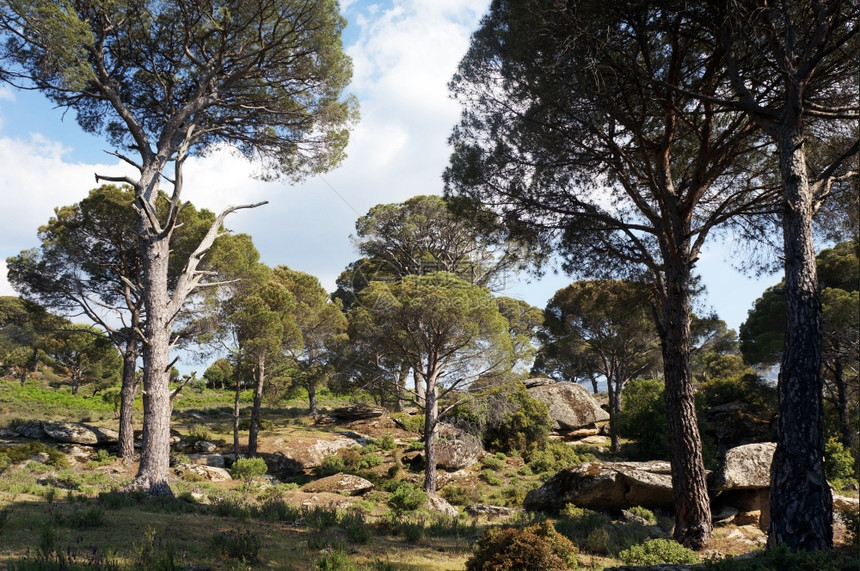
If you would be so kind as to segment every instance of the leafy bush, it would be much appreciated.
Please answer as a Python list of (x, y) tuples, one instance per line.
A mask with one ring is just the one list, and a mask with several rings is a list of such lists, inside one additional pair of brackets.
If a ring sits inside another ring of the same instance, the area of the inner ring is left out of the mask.
[(188, 440), (192, 442), (203, 441), (207, 441), (211, 438), (211, 434), (209, 429), (206, 425), (197, 423), (192, 425), (189, 429)]
[(648, 565), (671, 564), (695, 564), (699, 563), (698, 555), (693, 551), (672, 540), (666, 539), (652, 539), (624, 550), (618, 554), (620, 559), (626, 564), (643, 566)]
[(626, 510), (634, 515), (642, 518), (647, 521), (651, 523), (656, 523), (657, 521), (655, 514), (650, 510), (641, 506), (634, 506)]
[(405, 520), (399, 523), (397, 527), (397, 531), (402, 534), (408, 543), (415, 544), (421, 541), (425, 537), (426, 531), (426, 522), (422, 517), (415, 520)]
[(523, 451), (533, 443), (540, 446), (547, 441), (551, 424), (548, 413), (548, 406), (530, 396), (526, 388), (521, 382), (507, 382), (477, 399), (458, 406), (452, 412), (452, 416), (462, 424), (472, 425), (480, 434), (486, 449), (506, 452)]
[(832, 436), (825, 442), (824, 460), (826, 476), (829, 482), (840, 483), (856, 479), (856, 463), (849, 449), (845, 447), (837, 437)]
[(317, 571), (358, 571), (358, 567), (355, 563), (351, 562), (346, 552), (342, 549), (335, 549), (325, 554), (316, 564)]
[(379, 442), (380, 449), (384, 451), (388, 451), (392, 450), (396, 448), (396, 443), (394, 438), (391, 433), (386, 433), (383, 437)]
[(234, 479), (239, 479), (247, 481), (252, 479), (261, 477), (265, 475), (268, 469), (265, 461), (261, 458), (256, 457), (254, 458), (240, 458), (235, 461), (231, 468), (231, 474)]
[(257, 560), (261, 544), (261, 540), (257, 534), (250, 530), (230, 530), (218, 532), (210, 538), (210, 545), (217, 554), (235, 559), (240, 559), (246, 562), (253, 562)]
[(428, 498), (427, 493), (417, 487), (413, 484), (406, 482), (401, 482), (395, 490), (390, 495), (387, 502), (388, 506), (396, 517), (400, 517), (408, 513), (415, 511), (424, 505)]
[(278, 521), (290, 523), (294, 523), (298, 521), (302, 518), (302, 512), (300, 508), (291, 505), (279, 498), (273, 498), (268, 500), (261, 504), (257, 511), (259, 517), (271, 522)]
[(0, 473), (11, 465), (24, 462), (36, 455), (42, 453), (47, 454), (48, 458), (45, 464), (60, 468), (69, 468), (68, 458), (61, 452), (38, 441), (35, 441), (24, 444), (12, 446), (0, 446)]
[(534, 473), (557, 472), (565, 468), (581, 464), (596, 459), (593, 455), (579, 452), (574, 448), (560, 441), (553, 440), (540, 447), (536, 444), (531, 445), (524, 453), (524, 459)]
[(592, 532), (597, 529), (612, 527), (612, 521), (610, 517), (602, 513), (568, 504), (561, 510), (558, 520), (555, 525), (555, 529), (560, 533), (579, 545), (584, 545)]
[(368, 542), (372, 536), (372, 531), (364, 515), (358, 512), (351, 512), (343, 516), (340, 522), (340, 526), (344, 531), (351, 542), (359, 544), (364, 544)]
[(483, 458), (481, 462), (484, 467), (488, 469), (498, 470), (502, 469), (505, 465), (504, 460), (500, 459), (492, 455), (488, 455)]
[(67, 522), (70, 527), (77, 529), (99, 527), (105, 524), (104, 515), (104, 511), (99, 507), (92, 507), (82, 510), (75, 510), (68, 518)]
[(483, 470), (480, 476), (480, 478), (488, 484), (494, 486), (500, 486), (503, 482), (496, 472), (489, 470)]
[(233, 517), (242, 520), (247, 520), (250, 516), (250, 511), (246, 505), (235, 499), (229, 498), (222, 498), (215, 502), (214, 507), (215, 515), (222, 517)]
[(464, 506), (477, 503), (481, 500), (481, 495), (477, 488), (473, 486), (469, 486), (447, 485), (439, 493), (444, 498), (453, 505), (459, 505)]
[(378, 466), (383, 463), (383, 459), (379, 456), (371, 453), (363, 456), (359, 462), (358, 467), (360, 469), (367, 469)]
[(664, 398), (663, 393), (664, 387), (662, 381), (651, 379), (635, 379), (628, 382), (624, 387), (621, 400), (622, 408), (621, 413), (618, 417), (618, 432), (621, 437), (636, 440), (642, 457), (668, 459), (668, 433)]
[(447, 537), (462, 538), (475, 536), (477, 532), (477, 524), (474, 519), (466, 520), (459, 517), (452, 517), (439, 514), (430, 521), (426, 528), (426, 535), (433, 537)]
[(303, 512), (304, 518), (309, 527), (318, 531), (325, 531), (337, 525), (341, 519), (337, 509), (320, 506), (314, 506), (312, 507), (304, 507)]
[(538, 569), (546, 571), (563, 571), (580, 566), (576, 557), (577, 549), (568, 539), (557, 533), (549, 522), (544, 522), (521, 529), (510, 528), (504, 529), (490, 529), (477, 543), (475, 553), (466, 563), (466, 571), (517, 571), (527, 569)]

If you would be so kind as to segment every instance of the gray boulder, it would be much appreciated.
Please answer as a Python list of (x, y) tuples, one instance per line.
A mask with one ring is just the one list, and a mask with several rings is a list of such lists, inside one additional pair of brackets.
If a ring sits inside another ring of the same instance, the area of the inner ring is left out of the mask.
[(351, 496), (356, 496), (364, 494), (374, 488), (374, 484), (363, 478), (351, 474), (339, 473), (309, 483), (303, 487), (303, 491), (309, 493), (332, 493), (345, 494)]
[(553, 422), (553, 429), (567, 431), (589, 426), (609, 420), (609, 414), (599, 406), (586, 389), (577, 383), (565, 382), (555, 382), (547, 384), (533, 384), (527, 389), (530, 397), (549, 405), (549, 415)]
[(728, 450), (715, 472), (711, 475), (709, 483), (712, 490), (717, 491), (770, 488), (770, 468), (776, 446), (776, 443), (757, 443), (739, 446)]
[(181, 464), (174, 467), (174, 473), (180, 476), (190, 473), (195, 475), (202, 480), (216, 482), (233, 480), (227, 469), (203, 465)]
[(451, 471), (457, 471), (468, 467), (475, 463), (484, 451), (479, 439), (468, 433), (450, 425), (439, 423), (437, 430), (437, 438), (435, 442), (436, 463), (438, 467)]
[(46, 435), (41, 421), (30, 421), (20, 425), (16, 429), (18, 434), (23, 437), (37, 439), (43, 439)]
[(449, 502), (442, 497), (431, 493), (424, 505), (424, 508), (430, 511), (442, 514), (451, 517), (457, 517), (459, 513), (458, 509), (450, 504)]
[(514, 508), (484, 504), (472, 504), (465, 508), (466, 513), (472, 517), (476, 517), (481, 515), (485, 515), (491, 518), (500, 517), (510, 517), (517, 513), (518, 510)]
[(99, 443), (98, 434), (87, 426), (78, 423), (64, 422), (42, 422), (42, 428), (49, 437), (60, 442), (88, 445), (93, 445)]
[(559, 472), (540, 487), (528, 493), (523, 503), (525, 509), (531, 511), (557, 512), (569, 503), (591, 509), (623, 509), (638, 505), (651, 508), (671, 508), (673, 504), (670, 465), (663, 461), (645, 462), (593, 462), (567, 468)]

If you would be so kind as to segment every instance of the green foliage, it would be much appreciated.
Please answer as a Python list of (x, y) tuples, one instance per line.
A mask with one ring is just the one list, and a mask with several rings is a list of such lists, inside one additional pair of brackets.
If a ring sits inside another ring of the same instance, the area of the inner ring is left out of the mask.
[(359, 512), (352, 512), (344, 514), (340, 520), (340, 526), (346, 534), (350, 541), (357, 544), (364, 544), (369, 541), (373, 534), (372, 530), (368, 523), (364, 514)]
[(278, 521), (290, 523), (294, 523), (302, 519), (303, 513), (301, 509), (290, 504), (279, 498), (274, 498), (268, 500), (261, 504), (258, 510), (259, 517), (268, 521)]
[(673, 564), (695, 564), (699, 563), (698, 555), (693, 551), (684, 547), (675, 541), (667, 539), (652, 539), (619, 552), (619, 558), (627, 564), (643, 566), (648, 565)]
[(396, 443), (394, 438), (391, 433), (386, 433), (383, 437), (379, 442), (380, 450), (386, 451), (390, 451), (396, 449)]
[(460, 517), (453, 517), (439, 514), (431, 519), (426, 528), (426, 535), (432, 537), (448, 537), (461, 538), (474, 537), (477, 532), (477, 523), (475, 519), (466, 520)]
[(708, 570), (727, 571), (768, 571), (779, 570), (856, 571), (858, 567), (857, 553), (849, 554), (836, 550), (792, 551), (787, 546), (781, 545), (755, 553), (753, 557), (747, 558), (729, 558), (705, 561), (704, 568)]
[(543, 447), (533, 444), (525, 451), (523, 458), (534, 473), (556, 472), (567, 467), (578, 465), (595, 459), (592, 454), (578, 452), (575, 448), (557, 440), (546, 441)]
[(401, 482), (397, 487), (389, 496), (387, 503), (388, 506), (396, 517), (401, 517), (422, 507), (428, 499), (428, 494), (413, 484), (406, 482)]
[(359, 569), (355, 563), (351, 562), (346, 552), (342, 548), (338, 549), (334, 549), (323, 555), (321, 559), (316, 562), (316, 571), (358, 571)]
[(612, 527), (612, 521), (609, 517), (602, 513), (568, 504), (561, 511), (558, 520), (555, 525), (555, 529), (560, 533), (578, 545), (586, 545), (588, 539), (596, 530), (609, 528)]
[(266, 474), (268, 468), (265, 462), (262, 458), (257, 457), (253, 458), (240, 458), (235, 461), (231, 468), (231, 474), (234, 479), (249, 480), (262, 477)]
[(466, 563), (466, 571), (517, 571), (527, 569), (550, 571), (564, 571), (580, 567), (576, 557), (577, 549), (568, 539), (557, 533), (549, 522), (544, 522), (521, 529), (489, 529), (484, 537), (478, 541), (474, 554)]
[(449, 484), (440, 490), (440, 495), (453, 505), (457, 505), (464, 506), (477, 503), (481, 500), (481, 492), (474, 486), (461, 486)]
[(843, 445), (837, 437), (831, 436), (825, 443), (825, 449), (824, 466), (827, 479), (832, 483), (842, 483), (848, 481), (857, 480), (857, 474), (856, 469), (857, 464), (849, 449)]
[(319, 531), (325, 531), (337, 525), (340, 520), (340, 515), (337, 509), (321, 506), (303, 507), (303, 516), (308, 526), (313, 529)]
[(656, 517), (653, 511), (650, 510), (641, 506), (633, 506), (627, 510), (632, 514), (642, 518), (651, 523), (656, 523), (657, 521)]
[(230, 517), (242, 520), (247, 520), (250, 516), (250, 511), (247, 505), (240, 501), (234, 498), (219, 498), (214, 504), (214, 514), (220, 517)]
[(472, 400), (457, 406), (451, 414), (461, 422), (474, 426), (479, 430), (485, 447), (490, 450), (506, 452), (524, 451), (531, 445), (540, 446), (547, 442), (551, 423), (548, 413), (548, 405), (531, 397), (523, 384), (515, 381), (488, 388), (485, 393)]
[(496, 472), (492, 470), (483, 470), (480, 477), (483, 481), (492, 486), (499, 486), (503, 484), (502, 480)]
[(713, 407), (732, 402), (744, 403), (749, 410), (769, 419), (775, 413), (777, 405), (776, 387), (772, 385), (760, 376), (753, 374), (745, 374), (734, 376), (715, 378), (700, 384), (697, 394), (697, 407), (707, 410)]
[(426, 534), (426, 522), (423, 517), (412, 520), (409, 519), (401, 521), (397, 524), (397, 531), (405, 538), (407, 542), (414, 545), (423, 540)]
[(101, 507), (94, 506), (80, 510), (74, 510), (68, 517), (67, 524), (74, 529), (100, 527), (105, 524), (104, 511)]
[(10, 465), (24, 462), (37, 454), (44, 453), (48, 455), (48, 459), (46, 464), (59, 468), (68, 468), (69, 464), (66, 455), (61, 452), (38, 441), (33, 441), (25, 444), (8, 446), (0, 446), (0, 473)]
[(216, 532), (210, 539), (210, 546), (217, 554), (235, 559), (240, 559), (246, 562), (255, 562), (258, 558), (261, 542), (259, 535), (250, 529), (236, 531), (232, 530)]
[(622, 437), (636, 440), (640, 452), (643, 457), (654, 458), (666, 458), (668, 453), (668, 432), (663, 394), (663, 384), (660, 380), (644, 379), (635, 379), (628, 382), (621, 395), (621, 414), (619, 418), (618, 431)]

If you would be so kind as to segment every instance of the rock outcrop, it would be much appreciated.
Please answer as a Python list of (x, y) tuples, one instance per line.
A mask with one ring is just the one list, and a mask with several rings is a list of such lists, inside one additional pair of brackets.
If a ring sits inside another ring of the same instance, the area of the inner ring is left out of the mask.
[(450, 425), (439, 423), (437, 430), (437, 438), (435, 442), (436, 462), (438, 467), (451, 471), (461, 470), (475, 463), (483, 452), (482, 444), (478, 438), (468, 433)]
[(370, 406), (365, 404), (355, 404), (337, 408), (330, 414), (337, 420), (349, 422), (360, 420), (364, 420), (381, 417), (387, 414), (386, 408)]
[(425, 509), (451, 517), (457, 517), (459, 513), (456, 507), (452, 506), (449, 502), (440, 496), (431, 493), (424, 505)]
[(717, 470), (711, 474), (709, 481), (709, 487), (715, 491), (768, 488), (770, 484), (770, 468), (776, 445), (775, 443), (758, 443), (739, 446), (727, 451)]
[(639, 505), (651, 508), (672, 508), (672, 490), (669, 462), (659, 461), (646, 462), (593, 462), (567, 468), (559, 472), (539, 488), (528, 492), (522, 506), (529, 511), (557, 512), (569, 503), (592, 509), (621, 509)]
[(544, 383), (539, 381), (532, 380), (526, 385), (529, 394), (532, 398), (545, 403), (549, 406), (549, 415), (553, 423), (552, 427), (554, 430), (565, 431), (574, 430), (595, 425), (600, 422), (608, 421), (610, 415), (599, 406), (586, 389), (579, 384), (567, 382), (554, 382)]
[(311, 493), (337, 493), (352, 496), (362, 495), (374, 488), (374, 484), (363, 478), (351, 474), (339, 473), (334, 475), (322, 478), (309, 483), (302, 488), (304, 492)]

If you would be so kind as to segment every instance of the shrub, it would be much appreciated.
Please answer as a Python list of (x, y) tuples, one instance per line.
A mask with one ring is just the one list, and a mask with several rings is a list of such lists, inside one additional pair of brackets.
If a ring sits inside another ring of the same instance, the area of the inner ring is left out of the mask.
[(76, 529), (83, 528), (90, 528), (104, 526), (104, 511), (99, 507), (93, 507), (83, 510), (74, 510), (67, 520), (69, 526)]
[(234, 479), (239, 479), (247, 481), (264, 476), (268, 469), (265, 461), (261, 458), (256, 457), (254, 458), (240, 458), (235, 461), (231, 468), (231, 474)]
[(673, 564), (696, 564), (700, 562), (696, 553), (672, 540), (666, 539), (652, 539), (624, 550), (618, 554), (620, 559), (626, 564), (643, 566), (648, 565)]
[(588, 461), (594, 460), (594, 456), (587, 453), (580, 453), (574, 448), (560, 441), (549, 441), (542, 447), (534, 444), (525, 451), (524, 458), (532, 471), (536, 473), (550, 472), (554, 473), (565, 468), (581, 464)]
[(68, 468), (69, 464), (66, 455), (61, 452), (38, 441), (36, 441), (16, 446), (0, 446), (0, 473), (10, 465), (24, 462), (37, 454), (44, 453), (48, 455), (48, 460), (44, 463), (59, 468)]
[(268, 521), (278, 521), (290, 523), (294, 523), (300, 520), (302, 516), (302, 512), (300, 508), (291, 505), (281, 499), (273, 499), (266, 500), (258, 509), (258, 513), (260, 517)]
[(337, 525), (341, 516), (335, 508), (329, 508), (321, 506), (314, 506), (312, 507), (304, 507), (303, 512), (304, 518), (309, 527), (319, 531), (325, 531)]
[(724, 571), (756, 571), (789, 570), (842, 571), (856, 571), (858, 567), (857, 557), (856, 553), (850, 555), (838, 550), (808, 551), (799, 551), (793, 552), (785, 546), (778, 546), (755, 554), (754, 557), (741, 559), (726, 559), (710, 561), (704, 561), (705, 569)]
[(627, 511), (634, 515), (642, 518), (647, 521), (651, 523), (656, 523), (657, 521), (655, 514), (650, 510), (641, 506), (634, 506), (628, 509)]
[(477, 531), (477, 522), (473, 519), (469, 521), (456, 517), (446, 516), (440, 514), (432, 519), (426, 528), (426, 535), (433, 537), (447, 537), (462, 538), (475, 536)]
[(215, 515), (222, 517), (233, 517), (244, 521), (250, 517), (250, 510), (240, 502), (231, 498), (221, 498), (214, 505), (214, 509)]
[(193, 424), (189, 430), (188, 436), (188, 440), (192, 442), (203, 441), (207, 441), (210, 439), (211, 435), (209, 428), (203, 424)]
[(621, 413), (618, 417), (618, 434), (625, 438), (636, 440), (640, 454), (644, 457), (664, 459), (668, 457), (668, 433), (662, 382), (654, 379), (634, 379), (625, 384), (622, 395), (622, 408)]
[(348, 555), (341, 549), (336, 549), (324, 554), (322, 558), (316, 562), (316, 569), (319, 571), (358, 571), (357, 565), (350, 561)]
[(504, 460), (491, 455), (487, 455), (481, 460), (482, 464), (485, 468), (495, 470), (499, 470), (503, 468), (505, 464)]
[(372, 536), (372, 531), (363, 513), (353, 512), (344, 515), (341, 519), (340, 526), (344, 531), (351, 542), (361, 544), (367, 543)]
[(402, 534), (408, 543), (415, 544), (421, 541), (425, 537), (426, 529), (426, 521), (422, 518), (412, 521), (407, 520), (399, 523), (397, 528), (398, 532)]
[(383, 463), (383, 459), (379, 456), (371, 453), (363, 456), (359, 462), (358, 467), (360, 469), (367, 469), (378, 466)]
[(849, 449), (845, 447), (837, 437), (829, 437), (825, 444), (824, 459), (826, 477), (830, 482), (839, 483), (846, 481), (855, 480), (855, 475), (856, 463)]
[(218, 554), (235, 559), (240, 559), (246, 562), (253, 562), (257, 560), (261, 544), (259, 536), (254, 532), (250, 530), (241, 530), (239, 531), (229, 530), (216, 533), (210, 540), (210, 545)]
[(503, 482), (496, 472), (489, 470), (485, 470), (481, 472), (480, 478), (488, 484), (494, 486), (500, 486)]
[(463, 506), (478, 503), (481, 498), (480, 492), (473, 486), (466, 486), (448, 485), (439, 492), (441, 496), (453, 505), (459, 505)]
[(515, 528), (499, 529), (491, 529), (478, 541), (475, 552), (466, 563), (466, 571), (515, 571), (527, 569), (538, 569), (548, 571), (565, 571), (579, 566), (576, 557), (577, 549), (569, 540), (556, 532), (550, 523), (544, 522), (520, 530)]
[(417, 487), (413, 484), (406, 482), (401, 482), (395, 490), (390, 495), (387, 502), (388, 506), (396, 517), (400, 517), (408, 513), (415, 511), (424, 505), (428, 498), (427, 493)]
[(391, 433), (386, 433), (383, 437), (379, 442), (380, 449), (384, 451), (388, 451), (392, 450), (396, 448), (396, 443), (394, 438)]
[(596, 530), (610, 528), (612, 525), (612, 520), (606, 515), (602, 513), (568, 504), (560, 513), (560, 517), (555, 525), (555, 529), (560, 533), (578, 545), (587, 545), (589, 536)]

